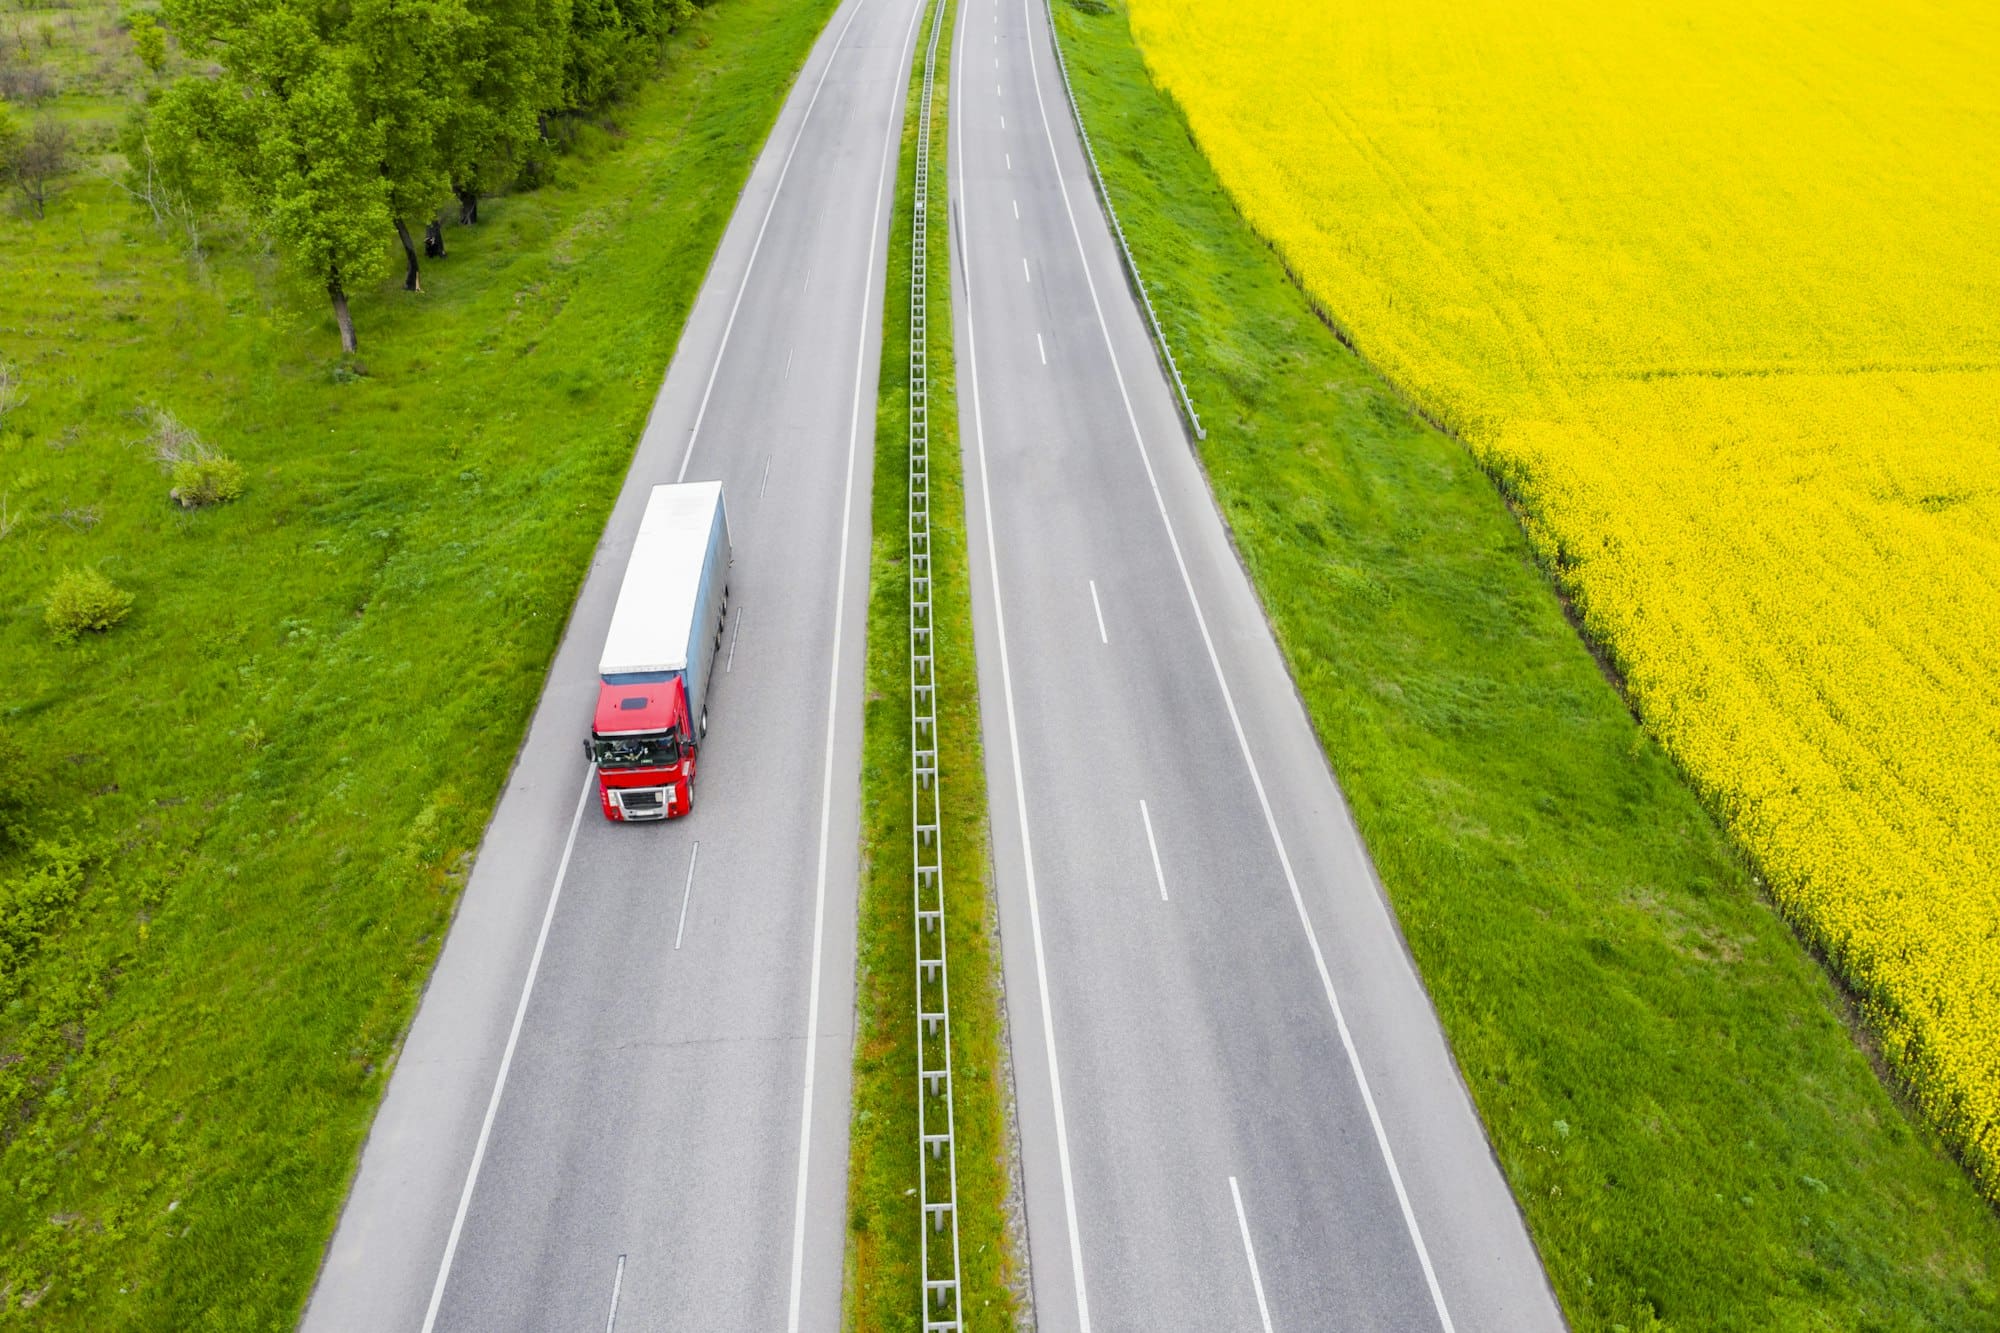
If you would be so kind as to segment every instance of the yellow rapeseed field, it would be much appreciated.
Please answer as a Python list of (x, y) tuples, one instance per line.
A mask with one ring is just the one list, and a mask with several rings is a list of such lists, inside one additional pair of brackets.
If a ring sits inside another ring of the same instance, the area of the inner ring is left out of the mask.
[(2000, 1200), (2000, 75), (2000, 7), (1787, 0), (1768, 6), (1623, 0), (1413, 0), (1361, 5), (1280, 0), (1248, 10), (1230, 0), (1130, 0), (1133, 28), (1156, 80), (1177, 99), (1235, 201), (1365, 355), (1464, 440), (1505, 483), (1594, 635), (1612, 651), (1643, 717), (1754, 851), (1780, 904), (1856, 986), (1894, 1067)]

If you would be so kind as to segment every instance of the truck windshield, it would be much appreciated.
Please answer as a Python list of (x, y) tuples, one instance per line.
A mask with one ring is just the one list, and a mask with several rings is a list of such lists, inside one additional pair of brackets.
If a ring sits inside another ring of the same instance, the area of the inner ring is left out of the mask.
[(599, 768), (612, 769), (669, 765), (677, 762), (681, 754), (677, 732), (668, 732), (662, 734), (646, 736), (599, 737), (593, 739), (593, 753)]

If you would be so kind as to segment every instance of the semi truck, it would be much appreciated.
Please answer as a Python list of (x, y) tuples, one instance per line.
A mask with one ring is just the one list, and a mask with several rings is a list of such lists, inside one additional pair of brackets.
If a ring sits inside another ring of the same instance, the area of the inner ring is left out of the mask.
[(587, 752), (596, 769), (603, 814), (612, 821), (660, 820), (684, 815), (692, 809), (697, 758), (707, 730), (709, 689), (727, 618), (731, 548), (720, 482), (656, 485), (651, 492), (616, 600), (599, 665), (600, 685)]

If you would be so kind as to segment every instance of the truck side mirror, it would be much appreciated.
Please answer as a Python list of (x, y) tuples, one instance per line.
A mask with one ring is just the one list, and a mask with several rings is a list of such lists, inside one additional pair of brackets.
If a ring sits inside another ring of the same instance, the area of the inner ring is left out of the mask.
[(587, 763), (593, 763), (595, 758), (592, 743), (587, 737), (582, 743)]

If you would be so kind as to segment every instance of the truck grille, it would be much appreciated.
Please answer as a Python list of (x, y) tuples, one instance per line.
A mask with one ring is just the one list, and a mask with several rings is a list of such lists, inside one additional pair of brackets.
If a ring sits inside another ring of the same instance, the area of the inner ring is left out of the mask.
[(618, 795), (622, 809), (627, 819), (639, 820), (664, 818), (666, 813), (663, 789), (620, 789)]

